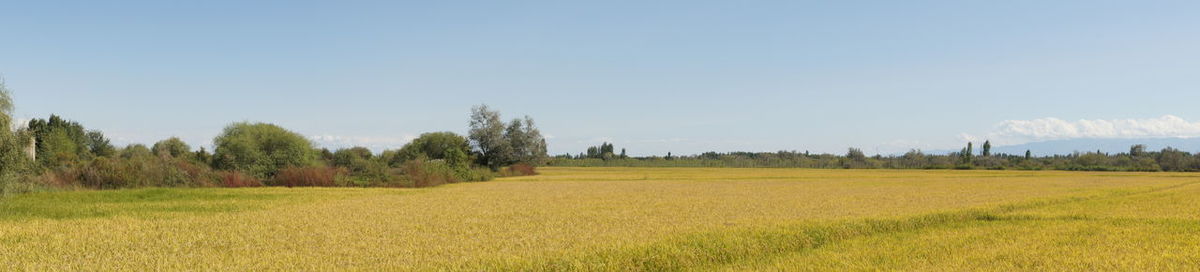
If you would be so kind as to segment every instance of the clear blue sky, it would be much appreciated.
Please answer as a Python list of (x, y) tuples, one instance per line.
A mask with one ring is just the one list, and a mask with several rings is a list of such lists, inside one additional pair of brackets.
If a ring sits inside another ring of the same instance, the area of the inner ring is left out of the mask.
[(870, 153), (958, 147), (966, 139), (1005, 134), (1002, 122), (1040, 119), (1153, 121), (1169, 114), (1193, 126), (1200, 116), (1200, 1), (685, 1), (2, 1), (0, 9), (0, 71), (15, 94), (18, 118), (44, 118), (52, 112), (105, 132), (120, 142), (150, 142), (177, 135), (196, 146), (207, 146), (224, 125), (240, 120), (271, 122), (317, 138), (322, 145), (366, 144), (378, 147), (398, 144), (425, 131), (465, 132), (470, 106), (484, 102), (512, 117), (531, 114), (550, 138), (551, 153), (579, 153), (587, 146), (610, 140), (638, 155), (672, 152), (808, 150), (839, 153), (854, 145)]

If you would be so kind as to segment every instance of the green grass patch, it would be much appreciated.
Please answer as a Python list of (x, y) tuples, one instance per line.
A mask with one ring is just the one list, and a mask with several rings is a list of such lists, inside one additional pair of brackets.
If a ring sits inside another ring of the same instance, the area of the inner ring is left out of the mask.
[[(99, 218), (119, 216), (128, 216), (142, 218), (157, 218), (184, 215), (196, 215), (253, 210), (286, 203), (335, 197), (340, 194), (329, 194), (339, 190), (315, 189), (262, 188), (226, 189), (222, 188), (149, 188), (141, 189), (33, 193), (0, 200), (0, 221), (14, 221), (40, 219), (62, 219)], [(353, 194), (351, 190), (341, 190), (343, 194)]]

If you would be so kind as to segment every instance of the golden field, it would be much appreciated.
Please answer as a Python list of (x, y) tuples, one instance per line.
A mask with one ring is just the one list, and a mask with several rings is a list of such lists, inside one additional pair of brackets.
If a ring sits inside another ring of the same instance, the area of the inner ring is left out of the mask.
[(0, 207), (0, 265), (6, 270), (460, 270), (552, 271), (571, 270), (714, 270), (719, 271), (822, 270), (1200, 270), (1200, 174), (1076, 172), (662, 168), (543, 168), (542, 175), (420, 189), (284, 188), (214, 189), (157, 189), (39, 193), (4, 200)]

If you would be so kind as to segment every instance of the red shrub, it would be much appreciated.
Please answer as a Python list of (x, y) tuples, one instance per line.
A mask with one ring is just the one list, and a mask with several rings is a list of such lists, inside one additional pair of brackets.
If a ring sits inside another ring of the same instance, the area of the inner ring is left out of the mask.
[(217, 174), (219, 179), (220, 185), (223, 187), (233, 188), (246, 187), (258, 187), (263, 185), (261, 181), (248, 175), (236, 171), (234, 172), (221, 172)]
[(321, 166), (313, 166), (309, 167), (293, 167), (280, 170), (271, 181), (269, 185), (275, 186), (298, 187), (333, 187), (337, 186), (337, 179), (341, 176), (346, 174), (344, 169)]
[(510, 166), (500, 171), (500, 176), (508, 177), (511, 176), (526, 176), (537, 175), (536, 169), (537, 168), (531, 165), (522, 163), (518, 163)]

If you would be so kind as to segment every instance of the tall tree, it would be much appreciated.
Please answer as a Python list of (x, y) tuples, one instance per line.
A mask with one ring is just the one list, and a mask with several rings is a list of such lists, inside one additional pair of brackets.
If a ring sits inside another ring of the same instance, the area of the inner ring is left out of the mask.
[(110, 157), (116, 154), (116, 148), (111, 144), (110, 140), (105, 137), (102, 132), (94, 130), (86, 132), (87, 146), (89, 150), (93, 155), (101, 157)]
[(472, 108), (471, 116), (469, 125), (470, 129), (468, 135), (472, 149), (476, 154), (480, 164), (496, 170), (503, 166), (505, 158), (510, 152), (510, 144), (505, 138), (505, 131), (506, 127), (503, 121), (501, 121), (500, 113), (491, 109), (486, 105), (480, 105)]
[(46, 167), (54, 168), (76, 163), (94, 157), (93, 147), (99, 151), (103, 149), (102, 145), (107, 139), (91, 139), (83, 126), (76, 122), (70, 121), (56, 115), (52, 115), (47, 119), (34, 119), (29, 122), (28, 129), (35, 139), (37, 155), (39, 163)]
[(846, 157), (852, 160), (857, 161), (865, 161), (866, 157), (864, 153), (861, 149), (857, 148), (849, 148)]
[(23, 130), (12, 130), (12, 118), (13, 102), (9, 91), (6, 87), (4, 80), (0, 77), (0, 196), (11, 193), (10, 185), (14, 185), (20, 181), (20, 176), (24, 174), (29, 169), (30, 163), (27, 150), (32, 141), (30, 136)]
[(544, 138), (531, 117), (526, 116), (522, 119), (515, 119), (510, 123), (505, 135), (510, 144), (512, 154), (509, 163), (524, 163), (534, 165), (540, 165), (544, 160), (547, 155), (547, 149)]
[(1130, 155), (1134, 157), (1139, 157), (1144, 155), (1145, 154), (1146, 146), (1142, 144), (1139, 144), (1131, 146), (1130, 151)]
[(987, 157), (991, 156), (991, 151), (992, 145), (990, 144), (990, 140), (985, 140), (985, 142), (982, 147), (982, 156)]
[(472, 109), (468, 139), (480, 163), (494, 170), (506, 165), (516, 163), (541, 164), (547, 155), (547, 146), (544, 138), (531, 117), (527, 116), (523, 119), (515, 119), (507, 124), (501, 121), (500, 113), (491, 109), (485, 105), (479, 105)]

